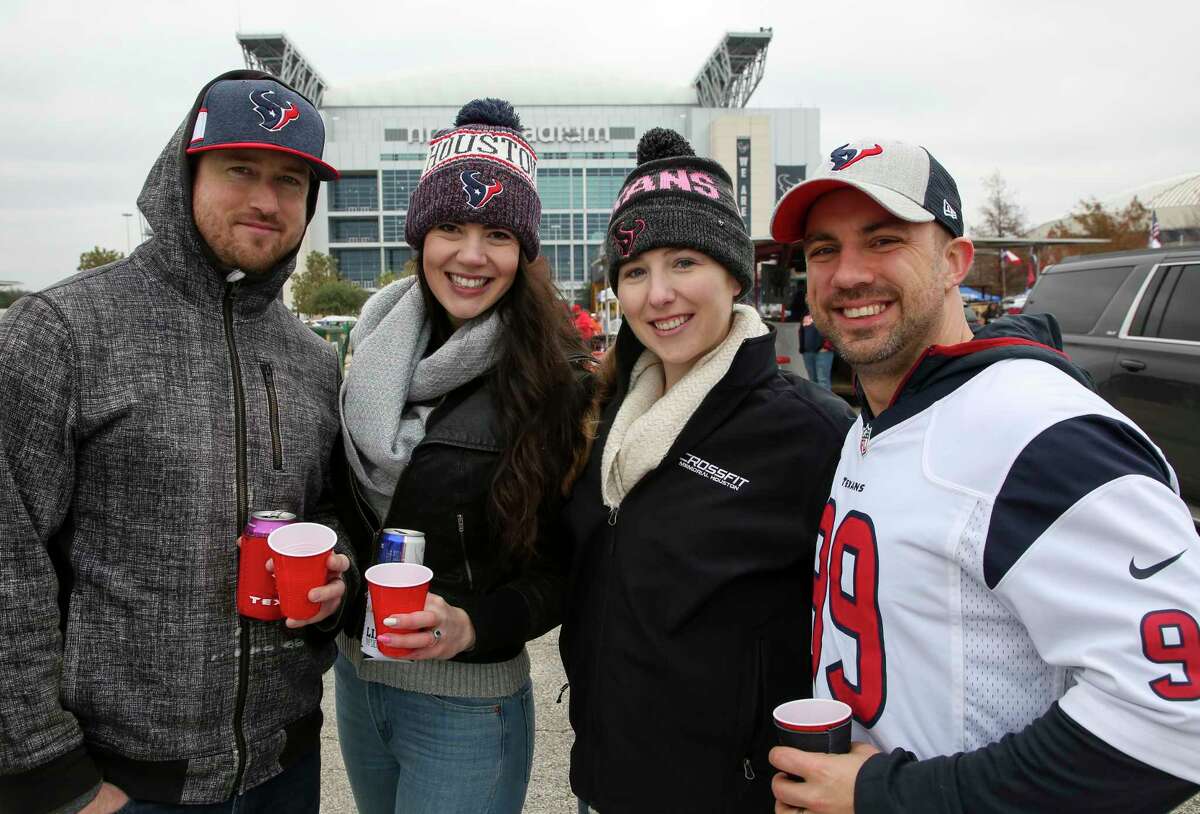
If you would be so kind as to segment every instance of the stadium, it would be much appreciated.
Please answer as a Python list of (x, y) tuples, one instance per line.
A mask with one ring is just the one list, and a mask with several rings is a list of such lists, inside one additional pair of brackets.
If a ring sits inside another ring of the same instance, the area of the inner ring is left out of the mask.
[(486, 95), (509, 99), (521, 114), (527, 139), (538, 153), (537, 182), (543, 205), (540, 233), (543, 255), (549, 260), (555, 282), (567, 300), (590, 306), (604, 276), (598, 261), (612, 205), (624, 179), (635, 166), (637, 140), (652, 127), (669, 127), (687, 136), (697, 153), (717, 160), (733, 177), (743, 215), (753, 236), (766, 236), (771, 212), (780, 195), (819, 162), (819, 110), (812, 108), (751, 108), (746, 106), (764, 74), (771, 29), (725, 35), (689, 85), (669, 85), (642, 77), (556, 73), (552, 79), (539, 72), (470, 76), (441, 72), (436, 83), (423, 78), (330, 86), (283, 35), (238, 35), (248, 64), (275, 73), (304, 91), (320, 108), (327, 127), (326, 159), (342, 173), (321, 198), (302, 251), (314, 250), (332, 254), (344, 279), (373, 290), (383, 273), (400, 274), (413, 251), (404, 241), (404, 227), (410, 193), (420, 178), (430, 134), (449, 125), (463, 102)]

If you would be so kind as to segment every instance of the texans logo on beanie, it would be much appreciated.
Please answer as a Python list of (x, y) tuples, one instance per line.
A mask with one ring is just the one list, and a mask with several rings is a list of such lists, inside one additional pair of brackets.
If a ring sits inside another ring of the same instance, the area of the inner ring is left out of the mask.
[(497, 195), (503, 191), (503, 186), (498, 180), (486, 184), (480, 180), (480, 171), (463, 171), (460, 177), (464, 191), (467, 195), (467, 205), (474, 209), (481, 209)]
[(646, 229), (646, 223), (642, 218), (638, 218), (630, 223), (617, 226), (614, 234), (614, 238), (621, 250), (622, 257), (629, 257), (633, 252), (634, 244), (637, 238)]

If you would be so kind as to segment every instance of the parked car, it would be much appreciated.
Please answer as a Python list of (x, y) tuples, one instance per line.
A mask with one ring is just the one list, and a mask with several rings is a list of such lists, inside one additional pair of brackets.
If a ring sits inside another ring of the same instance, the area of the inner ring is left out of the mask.
[(310, 321), (310, 326), (324, 328), (339, 328), (347, 326), (353, 328), (359, 318), (352, 316), (347, 316), (333, 315), (331, 316), (326, 316)]
[(1001, 308), (1004, 314), (1021, 314), (1027, 302), (1027, 299), (1030, 292), (1026, 291), (1019, 294), (1009, 296), (1004, 298), (1001, 303)]
[(1101, 395), (1142, 427), (1164, 452), (1179, 477), (1182, 493), (1195, 519), (1200, 520), (1200, 245), (1186, 249), (1129, 251), (1071, 258), (1044, 270), (1028, 298), (1024, 313), (1052, 313), (1061, 324), (1066, 352), (1091, 374)]

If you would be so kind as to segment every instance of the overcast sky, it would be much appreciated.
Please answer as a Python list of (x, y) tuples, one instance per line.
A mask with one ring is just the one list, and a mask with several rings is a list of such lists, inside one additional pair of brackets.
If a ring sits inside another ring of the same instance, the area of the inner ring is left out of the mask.
[(285, 31), (332, 86), (386, 75), (426, 73), (434, 83), (440, 68), (534, 70), (552, 80), (555, 66), (689, 83), (724, 31), (774, 27), (765, 76), (750, 106), (817, 106), (820, 110), (823, 151), (858, 137), (888, 137), (923, 143), (957, 177), (969, 224), (977, 219), (982, 179), (996, 170), (1006, 178), (1033, 225), (1065, 213), (1083, 196), (1104, 197), (1171, 176), (1200, 171), (1200, 2), (962, 0), (958, 2), (699, 0), (604, 3), (593, 0), (412, 2), (361, 0), (334, 3), (212, 0), (205, 2), (0, 2), (0, 278), (38, 289), (74, 272), (80, 253), (96, 244), (125, 252), (128, 229), (136, 245), (135, 200), (148, 168), (186, 112), (198, 88), (220, 71), (243, 66), (235, 32)]

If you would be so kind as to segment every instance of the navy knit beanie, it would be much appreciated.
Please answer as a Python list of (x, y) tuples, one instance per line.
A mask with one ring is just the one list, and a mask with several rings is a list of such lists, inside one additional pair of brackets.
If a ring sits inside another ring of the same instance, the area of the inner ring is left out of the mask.
[(638, 146), (638, 166), (627, 178), (616, 201), (609, 225), (605, 246), (610, 288), (617, 290), (619, 266), (648, 250), (666, 247), (696, 249), (720, 263), (740, 283), (740, 297), (752, 291), (754, 275), (754, 248), (736, 204), (729, 175), (718, 163), (695, 155), (688, 141), (672, 129), (654, 128), (643, 134)]
[(411, 247), (420, 252), (426, 233), (439, 223), (477, 223), (509, 229), (516, 236), (527, 259), (536, 259), (540, 250), (538, 233), (541, 205), (536, 186), (536, 154), (524, 139), (519, 117), (507, 101), (496, 99), (477, 99), (461, 107), (452, 129), (440, 132), (431, 139), (428, 156), (420, 181), (412, 193), (406, 223), (405, 238)]

